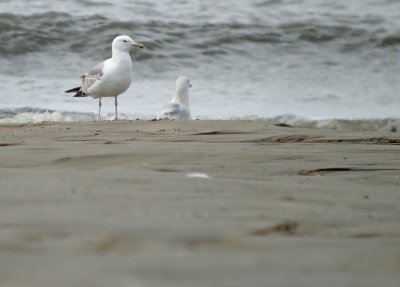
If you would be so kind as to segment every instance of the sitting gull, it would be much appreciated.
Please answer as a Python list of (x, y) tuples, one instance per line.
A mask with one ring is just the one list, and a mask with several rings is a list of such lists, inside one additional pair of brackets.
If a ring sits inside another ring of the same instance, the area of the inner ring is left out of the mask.
[(89, 96), (99, 99), (99, 112), (98, 117), (100, 121), (102, 101), (101, 103), (101, 97), (115, 97), (115, 120), (119, 119), (117, 110), (118, 102), (117, 97), (128, 89), (132, 80), (132, 61), (129, 52), (134, 47), (145, 48), (142, 44), (136, 42), (128, 36), (123, 35), (115, 38), (112, 43), (112, 57), (103, 62), (96, 65), (85, 75), (81, 75), (82, 82), (81, 86), (66, 91), (66, 93), (76, 93), (73, 97), (85, 97)]
[(158, 120), (165, 119), (188, 120), (192, 119), (191, 118), (189, 103), (189, 88), (192, 86), (188, 78), (184, 76), (179, 76), (176, 82), (176, 92), (170, 103), (163, 107), (161, 112), (157, 118)]

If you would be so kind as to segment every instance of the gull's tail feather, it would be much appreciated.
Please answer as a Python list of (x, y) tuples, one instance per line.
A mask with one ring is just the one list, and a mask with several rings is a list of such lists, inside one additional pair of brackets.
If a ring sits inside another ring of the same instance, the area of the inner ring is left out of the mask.
[(72, 97), (87, 97), (87, 95), (85, 93), (81, 91), (81, 87), (75, 87), (77, 88), (70, 89), (64, 92), (67, 93), (77, 93)]

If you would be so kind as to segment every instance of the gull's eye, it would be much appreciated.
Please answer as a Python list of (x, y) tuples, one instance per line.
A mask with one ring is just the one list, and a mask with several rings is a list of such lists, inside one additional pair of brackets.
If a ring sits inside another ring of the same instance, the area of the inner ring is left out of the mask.
[(128, 42), (126, 41), (128, 40), (123, 40), (124, 43)]

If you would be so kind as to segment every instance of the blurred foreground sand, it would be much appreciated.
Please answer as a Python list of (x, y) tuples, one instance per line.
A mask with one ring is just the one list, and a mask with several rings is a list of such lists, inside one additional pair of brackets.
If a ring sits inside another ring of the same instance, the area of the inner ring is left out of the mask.
[(0, 286), (161, 286), (165, 287), (236, 286), (399, 286), (400, 278), (400, 135), (392, 133), (344, 132), (272, 126), (262, 122), (241, 121), (133, 122), (112, 122), (0, 125)]

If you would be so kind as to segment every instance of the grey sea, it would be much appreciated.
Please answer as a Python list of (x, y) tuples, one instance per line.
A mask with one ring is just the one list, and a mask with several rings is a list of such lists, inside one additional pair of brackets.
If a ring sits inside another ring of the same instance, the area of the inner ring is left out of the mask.
[[(212, 0), (96, 1), (87, 0), (51, 1), (8, 1), (0, 0), (0, 122), (83, 121), (96, 119), (97, 102), (90, 98), (73, 98), (63, 91), (80, 84), (79, 76), (98, 62), (111, 56), (111, 40), (117, 35), (126, 34), (145, 45), (146, 49), (133, 51), (134, 77), (133, 83), (127, 92), (120, 96), (120, 111), (124, 119), (152, 119), (174, 94), (175, 81), (178, 76), (187, 75), (194, 86), (190, 91), (192, 115), (198, 119), (260, 119), (277, 122), (343, 129), (356, 129), (397, 131), (400, 127), (400, 0), (346, 0), (326, 1), (304, 0), (272, 0), (218, 1)], [(106, 99), (102, 102), (105, 119), (113, 117), (113, 99)]]

